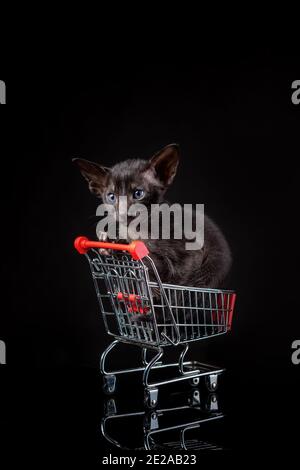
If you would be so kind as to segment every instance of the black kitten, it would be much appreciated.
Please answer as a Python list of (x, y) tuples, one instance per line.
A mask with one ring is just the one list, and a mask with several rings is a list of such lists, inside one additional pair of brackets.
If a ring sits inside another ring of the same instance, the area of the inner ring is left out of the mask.
[[(179, 147), (175, 143), (167, 146), (157, 153), (148, 161), (140, 159), (130, 159), (117, 164), (110, 168), (104, 167), (96, 163), (81, 159), (73, 159), (78, 165), (82, 174), (88, 183), (90, 191), (107, 204), (113, 204), (119, 212), (119, 196), (127, 196), (127, 207), (139, 201), (150, 209), (152, 204), (159, 204), (168, 202), (164, 199), (166, 191), (175, 177), (179, 161)], [(149, 250), (151, 256), (156, 265), (162, 281), (166, 283), (200, 287), (218, 288), (223, 286), (231, 264), (231, 255), (229, 247), (222, 233), (212, 220), (205, 216), (204, 235), (204, 244), (202, 248), (197, 250), (186, 250), (186, 239), (174, 239), (171, 232), (171, 239), (150, 239), (150, 234), (143, 239)], [(103, 240), (107, 239), (107, 233), (99, 233), (98, 237)], [(120, 221), (124, 214), (119, 214)]]

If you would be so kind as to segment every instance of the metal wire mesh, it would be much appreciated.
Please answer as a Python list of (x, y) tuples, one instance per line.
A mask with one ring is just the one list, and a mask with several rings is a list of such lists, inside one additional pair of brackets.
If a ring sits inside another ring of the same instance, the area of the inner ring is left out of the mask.
[(98, 250), (92, 249), (86, 255), (89, 261), (101, 311), (106, 329), (109, 334), (127, 341), (162, 346), (174, 343), (194, 341), (226, 333), (230, 325), (232, 310), (232, 292), (215, 289), (205, 289), (166, 284), (162, 284), (152, 260), (148, 257), (148, 263), (154, 274), (157, 282), (149, 281), (149, 269), (142, 260), (135, 261), (128, 255), (121, 253), (106, 255), (100, 254)]
[[(171, 309), (177, 326), (179, 330), (181, 342), (186, 342), (226, 333), (229, 325), (230, 305), (231, 294), (225, 291), (209, 289), (205, 289), (179, 286), (163, 284), (168, 300)], [(154, 296), (154, 305), (159, 331), (170, 337), (175, 341), (174, 329), (172, 325), (166, 304), (161, 295), (158, 298)]]

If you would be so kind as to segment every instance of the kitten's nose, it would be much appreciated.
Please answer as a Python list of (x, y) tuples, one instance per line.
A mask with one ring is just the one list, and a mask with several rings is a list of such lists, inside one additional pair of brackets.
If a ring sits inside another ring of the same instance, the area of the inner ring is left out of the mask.
[(121, 222), (122, 221), (126, 220), (127, 216), (128, 209), (127, 198), (126, 196), (121, 196), (118, 198), (117, 205), (117, 210), (118, 218)]

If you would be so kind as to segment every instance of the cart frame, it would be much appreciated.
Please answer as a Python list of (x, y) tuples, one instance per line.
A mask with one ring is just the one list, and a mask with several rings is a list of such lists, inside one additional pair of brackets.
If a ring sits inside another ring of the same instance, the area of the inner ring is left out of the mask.
[[(100, 361), (100, 370), (104, 378), (104, 388), (107, 393), (114, 393), (116, 385), (116, 375), (141, 371), (143, 375), (142, 381), (145, 389), (145, 403), (152, 408), (157, 405), (158, 387), (188, 379), (192, 385), (198, 385), (200, 377), (204, 377), (208, 390), (212, 392), (216, 390), (218, 385), (218, 377), (225, 369), (212, 366), (196, 361), (184, 361), (191, 342), (225, 334), (231, 329), (232, 319), (236, 295), (234, 291), (183, 286), (163, 283), (144, 243), (140, 241), (124, 244), (91, 241), (84, 237), (77, 237), (74, 244), (77, 251), (87, 257), (90, 267), (101, 312), (107, 333), (115, 338), (102, 354)], [(142, 349), (141, 366), (119, 370), (107, 370), (107, 361), (112, 350), (120, 343), (134, 345)], [(163, 364), (161, 360), (166, 346), (172, 346), (182, 348), (177, 362)], [(178, 371), (174, 377), (162, 380), (149, 380), (150, 373), (167, 368), (174, 368)], [(151, 359), (147, 358), (148, 350), (155, 354)]]

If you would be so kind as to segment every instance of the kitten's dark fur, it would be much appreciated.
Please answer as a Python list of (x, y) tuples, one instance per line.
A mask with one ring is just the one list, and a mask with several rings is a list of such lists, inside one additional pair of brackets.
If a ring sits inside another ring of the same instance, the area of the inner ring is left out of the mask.
[[(167, 240), (144, 240), (154, 261), (163, 282), (190, 286), (218, 288), (223, 286), (231, 264), (231, 255), (229, 247), (223, 235), (220, 230), (211, 219), (205, 216), (204, 239), (204, 247), (199, 250), (185, 250), (186, 239), (175, 239)], [(109, 192), (115, 193), (117, 197), (121, 194), (128, 197), (128, 207), (133, 203), (138, 202), (133, 199), (133, 191), (137, 188), (142, 188), (146, 194), (140, 202), (150, 208), (151, 204), (166, 203), (165, 196), (166, 191), (175, 177), (179, 161), (179, 147), (175, 144), (171, 144), (161, 150), (148, 161), (140, 159), (130, 159), (117, 164), (110, 168), (103, 167), (96, 163), (81, 159), (73, 159), (78, 165), (82, 174), (87, 181), (91, 192), (104, 201)]]

